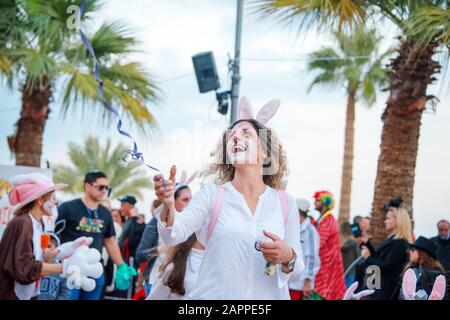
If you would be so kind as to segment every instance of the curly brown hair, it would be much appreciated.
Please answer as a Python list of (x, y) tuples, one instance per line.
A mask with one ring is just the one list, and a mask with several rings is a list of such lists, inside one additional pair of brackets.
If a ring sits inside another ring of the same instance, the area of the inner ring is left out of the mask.
[[(269, 174), (263, 169), (263, 180), (265, 184), (275, 189), (282, 189), (284, 186), (283, 182), (285, 177), (289, 174), (286, 155), (285, 151), (277, 136), (274, 131), (255, 120), (251, 119), (244, 120), (239, 120), (222, 133), (222, 137), (215, 150), (211, 155), (215, 160), (213, 164), (212, 164), (199, 175), (205, 177), (215, 175), (215, 184), (223, 184), (233, 180), (235, 173), (235, 168), (227, 159), (226, 145), (229, 131), (233, 129), (237, 124), (244, 121), (250, 123), (257, 132), (262, 150), (267, 156), (268, 163), (263, 163), (263, 168), (270, 167), (273, 172)], [(259, 134), (265, 130), (266, 134)]]

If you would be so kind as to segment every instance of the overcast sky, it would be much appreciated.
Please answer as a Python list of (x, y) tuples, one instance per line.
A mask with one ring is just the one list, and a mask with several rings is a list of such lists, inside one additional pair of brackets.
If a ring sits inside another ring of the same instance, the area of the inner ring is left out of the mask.
[[(137, 0), (129, 1), (109, 0), (96, 17), (98, 22), (107, 19), (119, 19), (130, 25), (140, 40), (142, 53), (132, 57), (142, 61), (156, 78), (163, 93), (163, 101), (159, 106), (149, 105), (150, 110), (156, 117), (159, 129), (152, 137), (142, 137), (134, 129), (129, 130), (136, 136), (147, 161), (165, 172), (174, 164), (190, 173), (208, 163), (208, 156), (229, 120), (217, 113), (214, 93), (199, 94), (194, 74), (191, 57), (198, 52), (213, 51), (223, 87), (228, 88), (230, 84), (227, 68), (228, 52), (232, 55), (234, 48), (235, 1), (229, 0), (150, 0)], [(296, 197), (311, 198), (314, 192), (320, 189), (329, 189), (339, 198), (343, 152), (346, 98), (344, 88), (317, 88), (306, 94), (311, 75), (305, 72), (306, 55), (324, 45), (334, 44), (326, 36), (311, 32), (298, 35), (296, 30), (281, 26), (270, 20), (262, 20), (245, 8), (242, 39), (241, 94), (250, 98), (255, 108), (259, 109), (267, 100), (281, 98), (281, 107), (269, 124), (278, 134), (287, 151), (290, 173), (287, 191)], [(434, 236), (436, 221), (450, 215), (446, 199), (450, 190), (450, 125), (450, 97), (448, 87), (437, 84), (430, 91), (440, 99), (436, 114), (424, 113), (417, 163), (414, 205), (417, 235)], [(370, 108), (357, 104), (355, 130), (355, 150), (351, 210), (352, 215), (368, 215), (371, 208), (382, 125), (380, 118), (387, 96), (380, 94), (376, 105)], [(43, 158), (53, 164), (59, 163), (68, 164), (67, 142), (81, 143), (89, 133), (103, 141), (108, 137), (117, 142), (130, 143), (116, 132), (113, 126), (109, 128), (102, 126), (90, 117), (82, 119), (77, 104), (73, 106), (75, 112), (63, 121), (59, 118), (60, 102), (57, 93), (51, 106), (52, 112), (45, 128)], [(19, 116), (21, 100), (18, 92), (7, 92), (3, 86), (0, 95), (0, 164), (14, 165), (6, 144), (6, 136), (13, 133), (13, 126)], [(395, 43), (396, 30), (384, 25), (383, 32), (386, 36), (384, 48)], [(139, 209), (148, 213), (153, 194), (149, 190), (149, 195)], [(198, 190), (198, 183), (192, 186)]]

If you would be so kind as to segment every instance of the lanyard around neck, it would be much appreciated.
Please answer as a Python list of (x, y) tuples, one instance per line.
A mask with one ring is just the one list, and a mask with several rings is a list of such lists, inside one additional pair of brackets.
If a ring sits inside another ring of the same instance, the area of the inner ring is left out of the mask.
[(317, 222), (318, 225), (324, 218), (325, 218), (330, 215), (331, 215), (332, 211), (330, 210), (328, 210), (328, 211), (324, 213), (324, 214), (320, 216)]
[(92, 213), (97, 221), (98, 219), (98, 209), (92, 210), (87, 207), (86, 207), (89, 217), (92, 218)]

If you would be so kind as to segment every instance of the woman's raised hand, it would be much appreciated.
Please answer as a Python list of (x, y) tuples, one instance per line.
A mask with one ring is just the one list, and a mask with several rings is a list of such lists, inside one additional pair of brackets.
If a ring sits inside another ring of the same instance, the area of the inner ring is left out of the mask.
[(162, 174), (157, 174), (153, 177), (155, 194), (159, 201), (160, 201), (166, 205), (170, 205), (174, 203), (174, 195), (176, 175), (176, 166), (172, 166), (170, 170), (170, 176), (168, 180), (164, 179)]

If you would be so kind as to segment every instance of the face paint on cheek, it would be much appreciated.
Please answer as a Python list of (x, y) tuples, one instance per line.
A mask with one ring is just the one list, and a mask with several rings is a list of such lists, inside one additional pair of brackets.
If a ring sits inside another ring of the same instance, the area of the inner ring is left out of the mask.
[(57, 201), (54, 199), (49, 199), (43, 204), (43, 208), (44, 212), (50, 216), (54, 215), (53, 214), (53, 210), (56, 206), (57, 205)]

